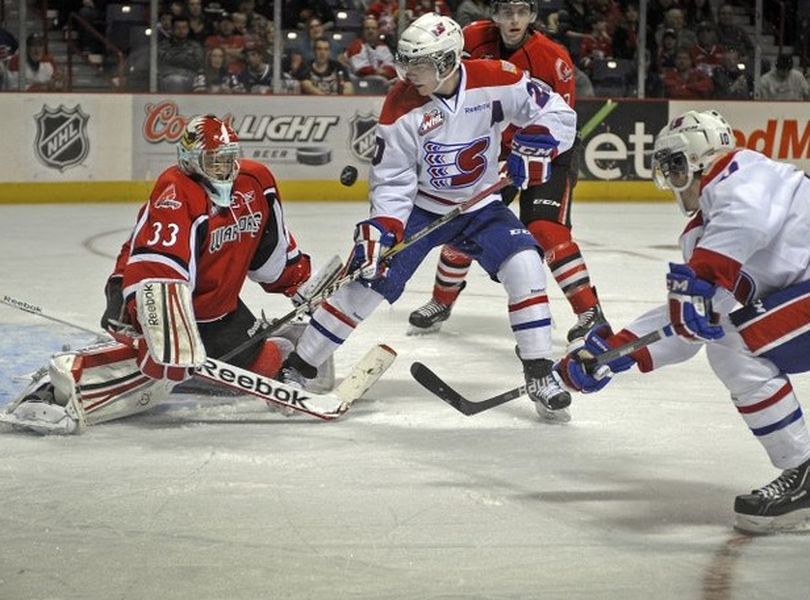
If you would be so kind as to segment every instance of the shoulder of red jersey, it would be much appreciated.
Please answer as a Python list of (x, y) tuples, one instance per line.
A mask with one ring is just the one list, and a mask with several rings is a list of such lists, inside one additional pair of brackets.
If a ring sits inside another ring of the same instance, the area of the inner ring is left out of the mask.
[(241, 159), (239, 176), (246, 176), (256, 179), (260, 184), (263, 190), (272, 187), (276, 187), (276, 181), (273, 174), (267, 166), (260, 162), (249, 159)]
[(473, 60), (465, 60), (463, 63), (466, 73), (466, 89), (495, 86), (516, 84), (523, 76), (523, 71), (510, 62), (502, 60), (475, 59)]
[(471, 23), (464, 27), (463, 31), (464, 39), (464, 51), (472, 58), (478, 58), (487, 53), (495, 56), (498, 45), (500, 34), (497, 26), (492, 20), (480, 20)]
[(165, 209), (171, 211), (179, 210), (185, 206), (190, 213), (195, 214), (207, 211), (208, 207), (207, 195), (203, 187), (194, 181), (176, 165), (165, 170), (158, 178), (151, 192), (150, 201), (153, 209)]
[[(573, 80), (575, 76), (573, 62), (567, 50), (558, 43), (539, 32), (534, 32), (526, 42), (523, 47), (532, 65), (532, 70), (542, 71), (544, 66), (547, 68), (552, 66), (557, 80), (564, 83)], [(537, 60), (542, 64), (534, 64)]]
[(398, 118), (427, 103), (430, 99), (429, 97), (421, 96), (413, 85), (404, 81), (398, 81), (389, 91), (385, 99), (379, 119), (379, 124), (384, 125), (389, 125), (395, 122)]
[(358, 54), (362, 51), (364, 43), (363, 38), (355, 38), (346, 48), (346, 53), (348, 57), (350, 57)]

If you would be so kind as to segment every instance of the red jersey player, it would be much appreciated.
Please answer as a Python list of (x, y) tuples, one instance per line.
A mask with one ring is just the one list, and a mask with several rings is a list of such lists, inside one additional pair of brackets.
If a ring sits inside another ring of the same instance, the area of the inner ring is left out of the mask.
[[(286, 226), (275, 180), (268, 168), (251, 160), (239, 160), (241, 149), (232, 127), (218, 118), (210, 115), (191, 118), (178, 145), (178, 164), (165, 170), (158, 178), (148, 202), (141, 207), (130, 239), (124, 244), (105, 289), (109, 303), (101, 323), (119, 342), (104, 342), (85, 349), (59, 354), (51, 359), (48, 376), (19, 398), (12, 410), (20, 426), (42, 432), (73, 433), (85, 425), (107, 421), (146, 410), (165, 398), (177, 382), (185, 380), (209, 356), (217, 359), (246, 340), (261, 325), (238, 296), (246, 277), (258, 283), (267, 291), (293, 295), (310, 276), (310, 258), (299, 250)], [(283, 361), (279, 338), (264, 340), (228, 359), (230, 363), (268, 377), (276, 375)]]
[[(520, 191), (520, 216), (543, 250), (547, 264), (578, 317), (577, 322), (567, 334), (569, 342), (581, 338), (594, 327), (606, 322), (591, 282), (587, 267), (577, 244), (571, 236), (571, 210), (572, 190), (576, 183), (578, 147), (562, 153), (553, 161), (549, 181)], [(524, 70), (535, 80), (546, 85), (561, 96), (573, 107), (575, 99), (575, 71), (569, 55), (563, 47), (530, 28), (537, 15), (535, 0), (495, 0), (492, 4), (493, 21), (477, 21), (464, 28), (465, 52), (472, 58), (498, 58), (507, 60)], [(436, 275), (432, 300), (410, 314), (411, 333), (427, 333), (438, 330), (442, 322), (449, 318), (453, 304), (465, 285), (465, 279), (471, 264), (470, 258), (450, 245), (442, 248)], [(508, 155), (514, 127), (503, 134), (501, 159)], [(510, 203), (518, 193), (516, 186), (505, 189), (502, 195), (505, 203)]]

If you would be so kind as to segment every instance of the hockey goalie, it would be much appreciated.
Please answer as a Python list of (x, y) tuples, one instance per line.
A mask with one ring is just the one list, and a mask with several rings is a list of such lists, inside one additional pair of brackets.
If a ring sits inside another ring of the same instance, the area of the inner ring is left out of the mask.
[[(265, 291), (293, 297), (312, 285), (309, 255), (302, 253), (286, 225), (274, 175), (258, 161), (240, 160), (240, 143), (229, 124), (212, 115), (194, 117), (188, 123), (177, 146), (178, 161), (159, 176), (148, 201), (141, 208), (129, 239), (124, 243), (105, 288), (107, 307), (100, 324), (112, 337), (77, 351), (58, 353), (32, 379), (31, 383), (8, 407), (5, 420), (19, 428), (44, 433), (75, 433), (84, 427), (141, 412), (166, 399), (176, 385), (190, 378), (209, 356), (217, 359), (243, 343), (263, 325), (238, 296), (246, 277), (260, 284)], [(268, 378), (275, 377), (293, 346), (292, 340), (277, 336), (259, 341), (228, 359), (228, 364)], [(320, 370), (317, 385), (323, 388), (334, 384), (331, 364)], [(287, 330), (286, 338), (295, 338), (294, 330)]]

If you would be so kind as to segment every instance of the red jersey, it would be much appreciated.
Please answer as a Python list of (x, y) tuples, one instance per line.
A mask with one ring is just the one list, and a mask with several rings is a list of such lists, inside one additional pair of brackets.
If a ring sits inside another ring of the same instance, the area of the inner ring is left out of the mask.
[(287, 291), (307, 278), (309, 262), (297, 247), (295, 240), (286, 227), (274, 177), (264, 165), (250, 160), (241, 160), (240, 171), (233, 186), (230, 208), (215, 207), (209, 200), (203, 187), (174, 165), (160, 175), (146, 204), (141, 207), (131, 238), (124, 244), (117, 259), (115, 275), (123, 276), (123, 295), (130, 308), (129, 314), (134, 320), (133, 299), (137, 284), (145, 280), (156, 279), (188, 282), (191, 288), (196, 321), (202, 322), (216, 320), (236, 309), (239, 293), (246, 277), (258, 282), (268, 291)]
[(464, 49), (470, 58), (490, 58), (506, 60), (527, 72), (533, 78), (544, 82), (562, 97), (573, 108), (575, 101), (575, 70), (570, 56), (565, 48), (538, 32), (532, 32), (521, 47), (510, 53), (503, 47), (499, 27), (492, 21), (477, 21), (470, 24), (463, 29), (465, 41)]

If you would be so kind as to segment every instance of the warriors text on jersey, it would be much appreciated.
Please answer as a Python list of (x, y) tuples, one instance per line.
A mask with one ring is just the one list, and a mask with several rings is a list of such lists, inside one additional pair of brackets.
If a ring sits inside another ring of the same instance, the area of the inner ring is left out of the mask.
[[(461, 62), (459, 87), (452, 97), (421, 96), (410, 83), (400, 82), (390, 91), (383, 106), (377, 131), (377, 148), (370, 172), (370, 182), (372, 206), (371, 216), (389, 216), (405, 223), (414, 204), (430, 212), (442, 214), (498, 180), (498, 159), (502, 132), (510, 123), (520, 128), (530, 127), (547, 132), (559, 142), (558, 150), (561, 154), (573, 146), (577, 115), (561, 97), (527, 76), (513, 65), (504, 61), (472, 60)], [(500, 195), (493, 195), (475, 206), (474, 211), (499, 199)]]
[(187, 281), (192, 289), (196, 321), (212, 321), (235, 310), (239, 293), (246, 276), (262, 285), (267, 291), (284, 291), (285, 282), (305, 256), (298, 249), (295, 240), (286, 228), (274, 178), (267, 168), (255, 161), (241, 160), (240, 171), (233, 186), (230, 208), (212, 207), (202, 186), (176, 167), (171, 167), (162, 173), (155, 184), (149, 201), (141, 209), (131, 238), (124, 244), (117, 260), (115, 274), (123, 275), (124, 297), (130, 301), (139, 282), (150, 279)]

